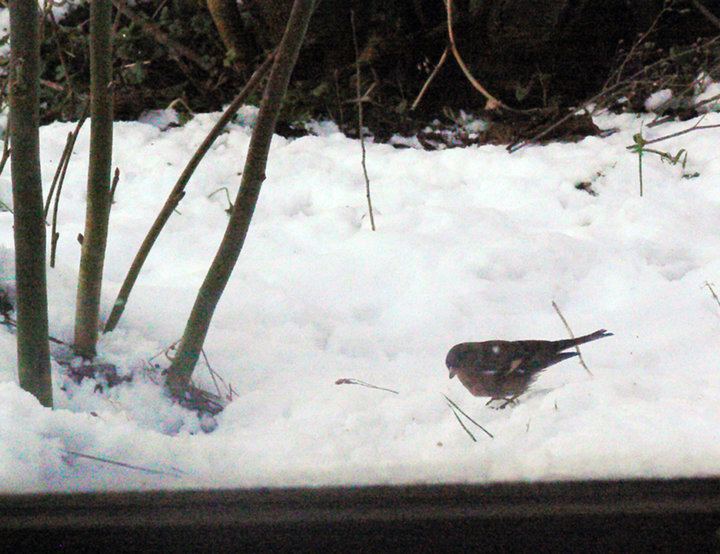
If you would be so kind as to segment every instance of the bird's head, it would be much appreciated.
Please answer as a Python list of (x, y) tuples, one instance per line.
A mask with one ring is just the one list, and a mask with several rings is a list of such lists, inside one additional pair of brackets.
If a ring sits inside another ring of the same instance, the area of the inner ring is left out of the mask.
[(462, 367), (462, 361), (465, 355), (465, 344), (458, 344), (451, 348), (446, 357), (446, 365), (449, 371), (449, 378), (452, 379)]

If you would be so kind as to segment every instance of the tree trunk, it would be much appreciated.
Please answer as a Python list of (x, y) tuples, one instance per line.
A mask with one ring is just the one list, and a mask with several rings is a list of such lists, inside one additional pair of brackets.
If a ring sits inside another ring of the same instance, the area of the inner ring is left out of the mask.
[(205, 0), (219, 34), (231, 57), (232, 62), (239, 71), (246, 72), (248, 60), (259, 50), (253, 38), (244, 28), (236, 0)]
[(52, 385), (49, 352), (45, 256), (46, 252), (46, 239), (43, 212), (42, 186), (39, 153), (39, 45), (38, 28), (39, 14), (37, 0), (11, 0), (9, 5), (11, 41), (10, 94), (11, 169), (14, 207), (14, 234), (16, 265), (18, 374), (20, 386), (32, 394), (45, 406), (52, 407)]
[(250, 93), (254, 92), (269, 69), (275, 56), (270, 55), (256, 71), (248, 82), (228, 107), (193, 155), (178, 179), (169, 196), (140, 247), (123, 282), (104, 329), (105, 333), (113, 331), (117, 325), (123, 313), (131, 292), (147, 257), (165, 225), (185, 194), (185, 188), (196, 169), (209, 149), (237, 112), (242, 106)]
[(103, 270), (109, 220), (112, 149), (113, 115), (111, 81), (112, 42), (111, 0), (92, 0), (90, 13), (91, 105), (91, 128), (86, 217), (79, 272), (75, 324), (74, 345), (75, 353), (89, 359), (94, 356), (99, 330), (99, 312)]
[(216, 306), (225, 288), (243, 245), (265, 175), (268, 154), (279, 111), (316, 2), (312, 0), (295, 0), (263, 97), (258, 117), (249, 147), (240, 187), (230, 219), (220, 246), (197, 296), (177, 352), (168, 371), (166, 385), (172, 395), (181, 396), (185, 391), (199, 356)]

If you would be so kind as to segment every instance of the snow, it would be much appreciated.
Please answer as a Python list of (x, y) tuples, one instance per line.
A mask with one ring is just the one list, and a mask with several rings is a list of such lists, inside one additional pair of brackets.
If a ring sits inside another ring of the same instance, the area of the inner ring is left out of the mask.
[(644, 104), (645, 109), (650, 112), (661, 111), (665, 107), (669, 105), (673, 98), (672, 90), (668, 89), (663, 89), (651, 94), (646, 100)]
[(708, 73), (702, 72), (696, 79), (694, 89), (695, 94), (693, 103), (697, 108), (700, 113), (714, 111), (718, 111), (718, 97), (720, 97), (720, 83), (714, 82)]
[[(646, 141), (690, 127), (694, 121), (644, 127), (652, 115), (599, 115), (599, 127), (620, 129), (606, 138), (590, 137), (578, 143), (526, 147), (513, 154), (496, 145), (430, 152), (367, 143), (367, 159), (377, 231), (370, 231), (358, 141), (343, 137), (332, 124), (314, 124), (315, 137), (273, 140), (265, 183), (245, 247), (215, 315), (204, 349), (211, 365), (238, 395), (212, 423), (169, 402), (147, 368), (168, 363), (164, 352), (180, 337), (197, 291), (227, 224), (225, 187), (235, 197), (256, 111), (249, 107), (212, 148), (188, 186), (186, 196), (150, 254), (118, 328), (100, 340), (99, 356), (135, 380), (98, 393), (92, 380), (77, 385), (53, 362), (55, 409), (46, 409), (17, 385), (14, 334), (0, 325), (0, 490), (7, 492), (445, 482), (707, 475), (720, 473), (720, 373), (717, 361), (720, 308), (707, 287), (720, 273), (720, 139), (714, 129), (698, 130), (652, 146), (666, 152), (688, 151), (688, 166), (672, 165), (649, 153), (643, 156), (644, 196), (639, 196), (638, 157), (626, 149), (641, 128)], [(108, 313), (135, 252), (188, 159), (220, 115), (199, 115), (181, 127), (169, 126), (173, 114), (154, 113), (143, 121), (116, 123), (114, 164), (122, 172), (112, 211), (101, 316)], [(566, 338), (567, 332), (551, 304), (555, 301), (577, 336), (605, 327), (615, 335), (581, 347), (592, 377), (573, 359), (548, 368), (515, 407), (494, 411), (449, 377), (443, 361), (451, 345), (468, 340)], [(83, 230), (89, 127), (80, 132), (60, 201), (58, 264), (48, 272), (51, 334), (66, 343), (72, 340), (79, 245), (75, 238)], [(43, 176), (48, 185), (73, 123), (54, 123), (41, 129)], [(12, 218), (0, 212), (0, 280), (12, 290)], [(462, 430), (442, 394), (447, 395), (494, 435), (492, 439), (475, 428), (476, 443)], [(358, 379), (399, 393), (334, 383), (341, 378)], [(212, 391), (208, 370), (201, 363), (194, 376)], [(720, 124), (720, 114), (708, 113), (702, 125)], [(589, 181), (597, 197), (574, 186)], [(113, 465), (90, 456), (133, 466)]]

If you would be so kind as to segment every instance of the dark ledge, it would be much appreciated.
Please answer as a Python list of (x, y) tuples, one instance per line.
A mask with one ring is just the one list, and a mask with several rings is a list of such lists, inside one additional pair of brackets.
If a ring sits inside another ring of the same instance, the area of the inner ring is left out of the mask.
[(58, 549), (69, 551), (148, 551), (162, 548), (169, 552), (209, 549), (213, 552), (328, 550), (346, 549), (372, 551), (469, 551), (511, 549), (550, 551), (650, 551), (717, 552), (720, 546), (717, 531), (720, 526), (720, 478), (697, 479), (553, 482), (480, 485), (432, 485), (192, 491), (0, 495), (0, 542), (7, 547), (46, 551)]

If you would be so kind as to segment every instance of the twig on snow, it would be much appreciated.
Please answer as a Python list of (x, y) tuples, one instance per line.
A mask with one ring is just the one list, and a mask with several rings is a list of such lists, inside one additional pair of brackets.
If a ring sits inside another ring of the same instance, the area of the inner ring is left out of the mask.
[[(558, 315), (565, 326), (569, 334), (571, 339), (574, 339), (575, 337), (564, 316), (563, 316), (554, 300), (553, 299), (552, 305)], [(591, 376), (594, 376), (585, 363), (581, 353), (578, 345), (575, 345), (575, 349), (578, 355), (581, 364), (587, 373)]]

